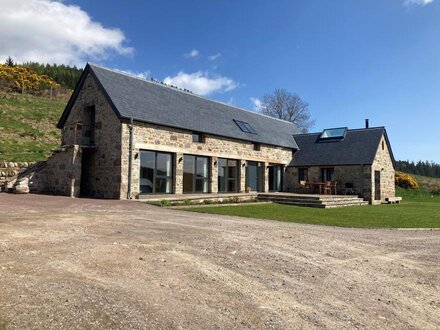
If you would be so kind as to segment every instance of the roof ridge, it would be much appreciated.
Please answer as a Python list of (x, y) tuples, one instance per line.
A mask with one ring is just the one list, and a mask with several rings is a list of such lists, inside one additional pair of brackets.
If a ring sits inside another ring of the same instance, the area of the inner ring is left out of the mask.
[[(385, 129), (385, 126), (378, 126), (376, 127), (362, 128), (348, 129), (347, 127), (347, 132), (357, 131), (366, 130), (372, 130), (381, 129)], [(321, 130), (320, 132), (304, 133), (294, 134), (294, 136), (307, 135), (319, 135), (323, 132)]]
[(160, 87), (167, 88), (171, 90), (187, 94), (196, 97), (212, 102), (214, 102), (226, 106), (242, 111), (244, 111), (260, 116), (290, 124), (295, 126), (295, 124), (289, 121), (273, 117), (255, 112), (250, 110), (235, 106), (216, 100), (211, 99), (191, 92), (189, 92), (163, 84), (162, 84), (138, 77), (123, 71), (115, 69), (111, 69), (98, 64), (88, 62), (87, 64), (90, 66), (95, 66), (105, 70), (127, 76), (131, 78), (140, 80), (144, 82), (152, 84)]

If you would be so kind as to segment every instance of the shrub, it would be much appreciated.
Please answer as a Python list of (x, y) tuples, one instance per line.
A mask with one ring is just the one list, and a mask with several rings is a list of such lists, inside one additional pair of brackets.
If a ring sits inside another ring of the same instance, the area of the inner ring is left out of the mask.
[(163, 207), (171, 206), (171, 205), (170, 201), (166, 200), (161, 200), (160, 202), (160, 206)]
[(184, 200), (183, 204), (186, 206), (188, 206), (192, 204), (191, 200), (187, 199), (185, 200)]
[(431, 194), (434, 195), (440, 195), (440, 188), (434, 188), (431, 190)]
[(415, 179), (415, 178), (408, 174), (398, 171), (396, 171), (395, 178), (395, 182), (397, 186), (407, 189), (419, 189), (419, 184)]
[(207, 199), (208, 200), (203, 200), (203, 203), (206, 204), (211, 204), (215, 203), (215, 201)]

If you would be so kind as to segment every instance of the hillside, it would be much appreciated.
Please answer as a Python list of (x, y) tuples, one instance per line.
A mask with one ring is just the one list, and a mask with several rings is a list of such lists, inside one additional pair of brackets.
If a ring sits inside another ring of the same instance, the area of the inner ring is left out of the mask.
[(51, 153), (51, 149), (57, 146), (60, 142), (60, 132), (55, 126), (67, 102), (67, 97), (60, 99), (52, 99), (40, 96), (0, 92), (0, 161), (12, 161), (16, 162), (27, 161), (37, 161), (46, 159)]

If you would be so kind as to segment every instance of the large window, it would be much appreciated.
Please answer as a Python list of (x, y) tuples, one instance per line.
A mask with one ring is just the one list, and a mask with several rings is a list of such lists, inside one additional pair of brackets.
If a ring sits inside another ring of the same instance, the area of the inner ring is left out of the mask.
[(209, 157), (204, 157), (189, 155), (184, 155), (184, 159), (183, 188), (183, 193), (209, 193)]
[(233, 160), (229, 159), (219, 158), (217, 163), (218, 171), (218, 192), (238, 192), (239, 163), (238, 160)]
[(329, 181), (333, 181), (334, 172), (334, 168), (322, 168), (321, 171), (321, 176), (322, 182)]
[(159, 152), (147, 151), (140, 151), (140, 194), (150, 194), (161, 193), (165, 194), (172, 193), (172, 154)]

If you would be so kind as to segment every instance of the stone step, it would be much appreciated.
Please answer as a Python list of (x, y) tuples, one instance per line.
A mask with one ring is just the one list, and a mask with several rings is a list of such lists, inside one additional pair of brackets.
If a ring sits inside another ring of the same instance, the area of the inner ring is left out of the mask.
[(319, 198), (313, 199), (309, 198), (293, 197), (272, 197), (258, 196), (259, 201), (260, 200), (279, 201), (295, 201), (299, 202), (303, 201), (312, 202), (323, 202), (323, 203), (336, 201), (337, 202), (346, 202), (362, 200), (364, 200), (358, 197), (336, 198)]
[(258, 195), (260, 199), (267, 198), (267, 199), (282, 198), (286, 198), (290, 199), (295, 198), (303, 200), (334, 200), (345, 199), (343, 200), (350, 199), (356, 199), (360, 198), (356, 195), (297, 195), (275, 194), (260, 194), (262, 193), (258, 194)]
[(339, 203), (335, 202), (331, 203), (323, 203), (303, 202), (294, 202), (290, 201), (276, 202), (275, 203), (287, 205), (300, 206), (304, 207), (325, 208), (336, 208), (340, 207), (357, 206), (364, 206), (370, 204), (367, 202), (362, 200), (360, 201), (354, 202)]

